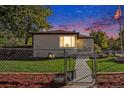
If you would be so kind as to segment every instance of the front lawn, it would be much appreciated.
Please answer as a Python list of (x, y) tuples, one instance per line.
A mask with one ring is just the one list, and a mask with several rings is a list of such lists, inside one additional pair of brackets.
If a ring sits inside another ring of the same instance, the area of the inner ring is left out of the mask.
[[(120, 64), (115, 62), (114, 57), (110, 57), (106, 58), (101, 58), (96, 60), (97, 68), (97, 72), (124, 72), (124, 64)], [(92, 64), (92, 62), (91, 58), (88, 62), (88, 63), (91, 68)]]
[[(64, 59), (50, 59), (48, 60), (31, 61), (14, 61), (6, 60), (8, 61), (2, 60), (0, 62), (0, 72), (37, 72), (35, 73), (40, 72), (64, 72)], [(71, 66), (69, 66), (72, 71), (74, 68), (75, 63), (74, 60), (71, 60), (70, 65)]]

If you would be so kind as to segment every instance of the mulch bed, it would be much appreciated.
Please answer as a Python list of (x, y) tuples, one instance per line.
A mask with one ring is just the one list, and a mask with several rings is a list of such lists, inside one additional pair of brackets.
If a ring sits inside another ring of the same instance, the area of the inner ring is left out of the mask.
[(124, 88), (124, 73), (120, 73), (114, 72), (116, 73), (101, 73), (97, 74), (97, 87), (100, 88)]
[(23, 73), (19, 74), (21, 73), (12, 74), (4, 73), (0, 73), (0, 88), (45, 88), (60, 87), (64, 85), (62, 84), (56, 84), (54, 81), (54, 80), (56, 77), (62, 75), (60, 74), (25, 74), (27, 73), (21, 74)]
[[(48, 74), (38, 73), (34, 74), (28, 73), (0, 73), (0, 88), (50, 88), (61, 87), (65, 85), (64, 83), (60, 83), (60, 84), (55, 82), (55, 78), (59, 76), (63, 76), (63, 74), (56, 74), (58, 73), (52, 74)], [(96, 87), (101, 88), (124, 88), (124, 73), (120, 73), (114, 72), (116, 73), (98, 73), (97, 76), (97, 83)]]

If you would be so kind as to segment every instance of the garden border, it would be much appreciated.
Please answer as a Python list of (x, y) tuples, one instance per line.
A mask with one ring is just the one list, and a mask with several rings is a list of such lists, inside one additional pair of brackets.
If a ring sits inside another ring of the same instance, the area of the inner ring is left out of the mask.
[(109, 75), (114, 74), (124, 74), (124, 72), (97, 72), (96, 75), (105, 74), (111, 74)]

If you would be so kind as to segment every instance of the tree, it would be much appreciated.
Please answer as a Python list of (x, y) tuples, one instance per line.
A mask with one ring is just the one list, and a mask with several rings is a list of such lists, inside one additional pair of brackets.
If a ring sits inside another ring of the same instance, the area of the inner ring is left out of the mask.
[(3, 47), (11, 47), (15, 45), (16, 43), (15, 35), (11, 32), (10, 32), (2, 31), (4, 32), (0, 32), (0, 46)]
[(16, 6), (12, 5), (14, 6), (0, 6), (0, 30), (3, 31), (7, 31), (11, 32), (16, 35), (19, 39), (20, 41), (23, 37), (25, 41), (25, 44), (29, 43), (27, 42), (30, 36), (29, 32), (36, 31), (38, 32), (40, 28), (45, 29), (47, 30), (51, 28), (51, 27), (47, 21), (47, 17), (51, 15), (52, 13), (49, 7), (43, 6), (32, 6), (28, 5), (24, 6)]
[(108, 38), (105, 32), (101, 31), (102, 30), (94, 31), (92, 30), (90, 34), (90, 36), (92, 36), (94, 40), (94, 43), (101, 47), (102, 50), (105, 49), (109, 48), (108, 47)]
[(109, 45), (109, 49), (114, 51), (119, 50), (120, 50), (120, 46), (119, 41), (120, 43), (119, 37), (118, 39), (114, 39), (112, 36), (111, 39), (110, 37), (108, 41)]
[(102, 52), (101, 47), (96, 44), (94, 44), (94, 49), (97, 54), (100, 54)]

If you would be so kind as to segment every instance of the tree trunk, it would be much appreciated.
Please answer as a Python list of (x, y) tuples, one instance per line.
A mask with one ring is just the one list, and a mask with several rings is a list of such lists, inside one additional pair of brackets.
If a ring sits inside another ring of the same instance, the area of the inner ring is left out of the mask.
[(26, 37), (25, 42), (26, 45), (28, 45), (28, 41), (29, 37)]
[(28, 44), (28, 40), (30, 37), (28, 33), (26, 33), (25, 42), (26, 46)]

